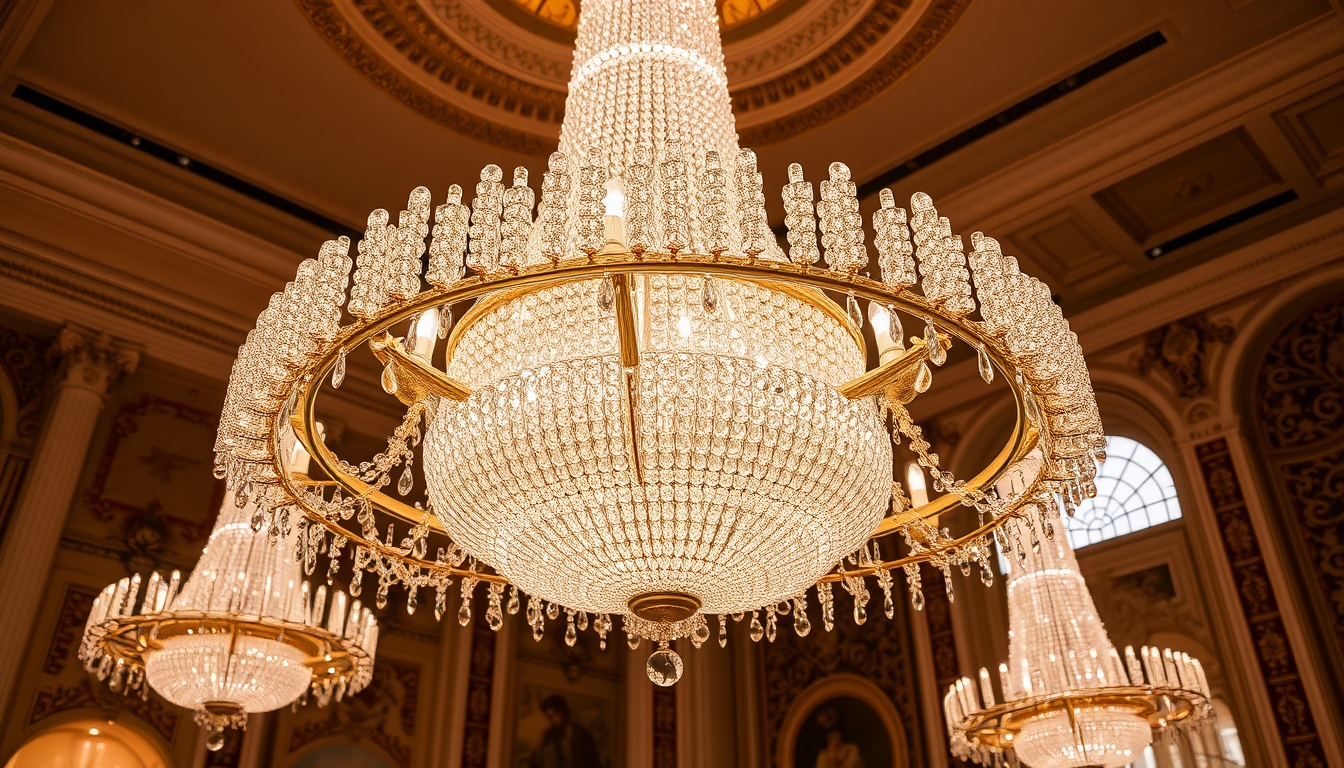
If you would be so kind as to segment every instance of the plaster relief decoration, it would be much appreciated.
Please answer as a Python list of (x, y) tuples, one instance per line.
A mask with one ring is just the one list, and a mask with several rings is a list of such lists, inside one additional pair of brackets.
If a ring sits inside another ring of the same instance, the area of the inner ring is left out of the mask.
[(287, 745), (288, 754), (306, 754), (324, 745), (352, 743), (375, 748), (387, 757), (390, 765), (409, 766), (413, 758), (422, 669), (419, 664), (381, 656), (373, 667), (373, 681), (357, 695), (346, 697), (340, 706), (322, 708), (304, 707), (297, 709), (288, 740), (279, 742)]
[(1288, 537), (1300, 555), (1298, 575), (1311, 602), (1321, 644), (1320, 657), (1335, 667), (1334, 675), (1344, 676), (1339, 659), (1344, 656), (1344, 297), (1337, 296), (1308, 309), (1286, 326), (1271, 343), (1255, 376), (1255, 403), (1257, 420), (1286, 514)]
[(1227, 439), (1220, 437), (1196, 446), (1196, 454), (1207, 493), (1213, 506), (1225, 553), (1236, 583), (1238, 596), (1256, 653), (1263, 682), (1276, 716), (1275, 724), (1284, 750), (1293, 768), (1315, 768), (1326, 765), (1324, 750), (1292, 648), (1289, 644), (1277, 597), (1270, 583), (1264, 556), (1252, 524), (1239, 477), (1233, 464)]
[(1132, 358), (1131, 363), (1140, 373), (1146, 375), (1155, 370), (1160, 370), (1174, 387), (1176, 394), (1182, 398), (1195, 398), (1207, 394), (1209, 361), (1214, 343), (1227, 345), (1235, 336), (1235, 329), (1230, 325), (1211, 320), (1202, 313), (1178, 321), (1146, 334), (1143, 349)]
[(143, 699), (137, 695), (123, 695), (98, 684), (86, 671), (77, 657), (80, 635), (98, 593), (96, 589), (70, 583), (66, 589), (39, 676), (26, 721), (30, 727), (48, 718), (81, 709), (113, 712), (123, 710), (143, 721), (167, 742), (172, 742), (179, 720), (179, 712), (153, 692)]
[[(335, 51), (370, 81), (418, 113), (472, 138), (524, 154), (544, 156), (556, 147), (573, 57), (574, 31), (580, 7), (578, 0), (544, 3), (491, 0), (295, 0), (301, 10)], [(861, 106), (902, 79), (940, 44), (971, 0), (777, 0), (765, 3), (722, 0), (717, 4), (724, 36), (725, 69), (742, 142), (762, 146), (814, 129)]]
[(216, 417), (210, 412), (152, 394), (139, 393), (122, 402), (114, 414), (106, 442), (84, 499), (84, 508), (71, 515), (70, 527), (78, 537), (118, 551), (125, 559), (140, 562), (192, 562), (210, 532), (218, 502), (207, 458), (212, 447)]
[(1283, 190), (1282, 178), (1245, 129), (1237, 128), (1139, 172), (1093, 195), (1095, 201), (1140, 245), (1145, 247), (1207, 223)]

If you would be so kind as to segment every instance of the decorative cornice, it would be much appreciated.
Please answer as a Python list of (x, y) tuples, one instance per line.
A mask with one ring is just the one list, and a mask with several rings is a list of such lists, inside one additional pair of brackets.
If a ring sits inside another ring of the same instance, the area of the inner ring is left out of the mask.
[(730, 93), (740, 125), (745, 122), (749, 126), (738, 130), (743, 146), (761, 146), (780, 141), (822, 126), (860, 107), (900, 81), (938, 47), (969, 5), (971, 0), (933, 0), (914, 24), (888, 52), (839, 91), (796, 112), (774, 117), (763, 124), (751, 126), (751, 111), (770, 107), (805, 93), (858, 62), (900, 25), (901, 17), (909, 6), (909, 0), (878, 0), (863, 19), (840, 40), (813, 59), (788, 73), (764, 83)]
[(233, 352), (243, 332), (239, 330), (235, 335), (220, 334), (218, 324), (146, 299), (100, 281), (82, 276), (77, 273), (47, 264), (0, 245), (0, 278), (6, 278), (32, 286), (48, 293), (78, 301), (87, 305), (175, 335), (189, 337), (206, 346), (219, 351)]
[[(543, 157), (554, 149), (564, 107), (569, 63), (542, 52), (556, 43), (520, 27), (507, 36), (489, 26), (494, 23), (511, 24), (505, 17), (482, 19), (460, 0), (439, 0), (426, 4), (413, 0), (295, 0), (298, 6), (334, 50), (373, 83), (418, 113), (466, 136), (520, 153)], [(756, 36), (780, 35), (778, 43), (756, 46), (727, 62), (733, 77), (768, 77), (731, 93), (744, 144), (759, 145), (779, 141), (822, 125), (859, 107), (899, 81), (938, 46), (969, 4), (970, 0), (873, 0), (856, 20), (853, 0), (837, 0), (796, 29), (787, 25), (766, 25)], [(537, 50), (518, 42), (536, 36)], [(785, 70), (771, 77), (771, 69)]]
[[(523, 154), (543, 157), (554, 149), (565, 96), (509, 76), (480, 61), (443, 34), (434, 35), (432, 23), (414, 3), (398, 0), (358, 0), (363, 19), (349, 19), (338, 0), (296, 0), (300, 8), (337, 53), (378, 87), (422, 115), (466, 136)], [(361, 38), (357, 30), (367, 22), (413, 66), (444, 84), (444, 93), (437, 93), (417, 82)], [(538, 130), (551, 134), (533, 133), (492, 121), (456, 105), (445, 93), (454, 93), (454, 100), (472, 99), (484, 107), (536, 120)]]
[(61, 329), (48, 351), (48, 357), (56, 362), (59, 382), (56, 386), (78, 387), (102, 394), (123, 376), (133, 372), (138, 365), (140, 357), (139, 350), (115, 340), (106, 332), (99, 333), (68, 322)]

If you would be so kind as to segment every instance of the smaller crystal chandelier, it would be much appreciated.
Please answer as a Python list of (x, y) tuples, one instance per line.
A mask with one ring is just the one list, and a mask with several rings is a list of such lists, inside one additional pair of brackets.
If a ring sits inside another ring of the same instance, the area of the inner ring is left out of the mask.
[(312, 590), (300, 573), (300, 561), (311, 575), (316, 553), (287, 524), (272, 526), (267, 537), (254, 534), (251, 522), (256, 512), (252, 503), (223, 502), (217, 523), (193, 574), (183, 583), (177, 570), (167, 580), (154, 571), (143, 585), (139, 573), (107, 586), (95, 600), (78, 654), (88, 670), (116, 691), (147, 696), (150, 686), (171, 703), (196, 711), (196, 722), (212, 731), (206, 745), (214, 751), (223, 746), (223, 728), (244, 728), (248, 713), (274, 710), (312, 693), (320, 706), (362, 690), (371, 679), (379, 629), (371, 611), (338, 589), (329, 594), (326, 584)]
[(999, 704), (988, 669), (981, 668), (978, 682), (963, 677), (949, 688), (943, 703), (953, 755), (983, 765), (1027, 765), (1033, 768), (1118, 768), (1134, 761), (1156, 734), (1184, 733), (1212, 723), (1209, 689), (1201, 664), (1187, 654), (1144, 646), (1138, 655), (1127, 646), (1123, 662), (1102, 626), (1066, 535), (1053, 536), (1057, 512), (1037, 509), (1029, 515), (1032, 546), (1017, 548), (1008, 583), (1010, 619), (1009, 663), (999, 665)]

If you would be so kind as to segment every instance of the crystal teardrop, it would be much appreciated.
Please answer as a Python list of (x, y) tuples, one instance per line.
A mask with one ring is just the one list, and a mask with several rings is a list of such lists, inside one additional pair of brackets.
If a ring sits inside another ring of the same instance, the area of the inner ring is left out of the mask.
[(375, 603), (378, 609), (382, 609), (386, 607), (388, 596), (389, 585), (386, 582), (380, 585), (376, 595)]
[(405, 496), (409, 494), (413, 487), (414, 479), (411, 467), (407, 465), (400, 477), (397, 486), (397, 490), (400, 495)]
[(461, 626), (465, 626), (471, 621), (471, 616), (470, 599), (468, 598), (462, 602), (458, 615), (458, 621)]
[(854, 608), (854, 618), (855, 624), (861, 626), (866, 622), (867, 616), (866, 606), (862, 603), (856, 602)]
[(574, 620), (574, 616), (571, 614), (568, 619), (564, 639), (565, 644), (571, 647), (575, 645), (577, 641), (577, 631)]
[(615, 294), (614, 283), (610, 275), (604, 275), (599, 290), (597, 298), (599, 308), (605, 312), (610, 311), (614, 308), (615, 300)]
[(714, 281), (707, 275), (705, 275), (702, 291), (702, 305), (706, 313), (713, 313), (717, 308), (719, 301), (719, 293)]
[(454, 320), (452, 312), (449, 306), (440, 307), (439, 314), (439, 320), (437, 330), (438, 339), (443, 339), (447, 337), (453, 328)]
[(889, 590), (884, 595), (884, 614), (889, 619), (893, 618), (895, 610), (894, 600)]
[(764, 628), (759, 620), (758, 614), (754, 611), (751, 615), (751, 620), (749, 633), (750, 639), (754, 642), (759, 642), (764, 635)]
[(847, 295), (846, 302), (847, 313), (851, 321), (857, 328), (862, 329), (863, 325), (863, 317), (856, 298), (852, 292)]
[(421, 315), (417, 312), (411, 319), (410, 325), (406, 334), (404, 344), (406, 351), (410, 352), (415, 349), (418, 339), (418, 327)]
[(513, 586), (511, 589), (509, 598), (506, 607), (507, 614), (513, 615), (517, 614), (520, 608), (519, 591), (517, 587)]
[(723, 615), (719, 615), (718, 619), (719, 623), (718, 640), (720, 647), (726, 647), (728, 640), (728, 636), (726, 619)]
[(925, 362), (921, 360), (914, 383), (914, 390), (918, 393), (924, 393), (930, 388), (932, 381), (932, 376), (931, 371)]
[(992, 383), (994, 376), (993, 367), (988, 355), (984, 348), (980, 347), (978, 350), (978, 366), (980, 375), (986, 383)]
[(982, 560), (980, 563), (981, 579), (982, 583), (987, 587), (992, 587), (994, 582), (994, 574), (987, 561)]
[(912, 591), (911, 597), (913, 606), (916, 611), (922, 611), (925, 605), (925, 599), (921, 588), (915, 587)]
[(415, 613), (418, 603), (418, 588), (413, 586), (408, 589), (406, 609), (408, 615), (412, 615)]
[(385, 392), (389, 394), (395, 394), (398, 388), (398, 384), (392, 363), (388, 362), (384, 368), (381, 377), (381, 385)]
[(971, 560), (963, 560), (959, 565), (961, 572), (964, 577), (969, 577), (971, 569)]
[(889, 326), (889, 336), (900, 348), (904, 348), (904, 341), (903, 337), (904, 333), (903, 326), (894, 306), (887, 305), (887, 311)]
[(924, 336), (928, 356), (928, 360), (937, 366), (943, 365), (946, 361), (946, 351), (939, 341), (937, 329), (931, 321), (927, 321)]
[(639, 647), (641, 640), (638, 636), (627, 633), (627, 645), (632, 651)]
[(577, 615), (577, 626), (580, 631), (586, 631), (589, 625), (589, 618), (587, 612), (579, 612)]
[(343, 382), (346, 374), (346, 351), (342, 348), (339, 353), (333, 368), (331, 376), (331, 385), (334, 389), (338, 389)]
[(707, 623), (699, 622), (696, 625), (693, 631), (693, 638), (696, 642), (697, 647), (709, 639), (710, 635), (710, 631)]

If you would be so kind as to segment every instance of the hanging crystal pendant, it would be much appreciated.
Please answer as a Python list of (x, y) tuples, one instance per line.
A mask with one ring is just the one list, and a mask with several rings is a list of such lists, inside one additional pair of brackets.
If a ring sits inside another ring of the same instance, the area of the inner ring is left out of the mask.
[(994, 583), (994, 574), (987, 560), (980, 560), (980, 573), (982, 583), (987, 587), (992, 587)]
[(338, 389), (343, 382), (346, 374), (346, 353), (343, 347), (338, 354), (337, 358), (333, 367), (331, 377), (331, 385), (334, 389)]
[(711, 314), (715, 312), (719, 303), (719, 292), (714, 281), (707, 275), (705, 275), (702, 291), (702, 307), (707, 314)]
[(566, 629), (564, 637), (564, 641), (566, 645), (571, 647), (575, 645), (577, 641), (577, 629), (575, 625), (575, 618), (573, 612), (568, 612)]
[(603, 276), (597, 297), (598, 307), (605, 312), (612, 311), (615, 304), (615, 295), (614, 282), (609, 274)]
[(981, 378), (987, 383), (992, 383), (994, 376), (993, 366), (987, 353), (983, 347), (979, 347), (977, 355), (978, 357), (978, 367)]
[(855, 296), (852, 292), (847, 295), (846, 304), (847, 312), (850, 319), (856, 328), (862, 329), (864, 324), (862, 314)]
[(414, 478), (411, 467), (408, 463), (400, 477), (397, 486), (397, 490), (400, 495), (405, 496), (409, 494), (413, 488)]
[(659, 643), (658, 649), (649, 658), (646, 664), (646, 672), (650, 680), (658, 686), (665, 687), (673, 685), (680, 679), (683, 669), (683, 663), (678, 654), (670, 649), (667, 642), (663, 641)]
[(759, 642), (764, 635), (764, 628), (759, 619), (757, 612), (752, 612), (749, 633), (750, 639), (754, 642)]
[(928, 350), (928, 360), (937, 366), (943, 365), (946, 361), (946, 352), (939, 340), (937, 330), (932, 321), (926, 321), (926, 325), (924, 337), (927, 350)]
[(384, 391), (388, 394), (395, 394), (398, 388), (398, 384), (392, 363), (388, 362), (384, 368), (381, 377), (381, 384)]
[(721, 648), (726, 647), (728, 640), (728, 636), (726, 619), (724, 615), (720, 614), (718, 617), (718, 642)]
[(412, 316), (408, 330), (405, 339), (404, 345), (407, 352), (411, 352), (415, 349), (418, 339), (418, 325), (422, 314), (418, 313)]
[(932, 375), (927, 363), (921, 360), (914, 383), (914, 390), (918, 393), (924, 393), (930, 388), (932, 381)]
[(904, 348), (904, 341), (903, 337), (904, 333), (903, 326), (894, 306), (886, 306), (889, 325), (889, 336), (900, 348)]
[(450, 306), (442, 306), (439, 311), (439, 320), (437, 328), (437, 334), (439, 339), (447, 338), (453, 327), (454, 321), (453, 315)]

